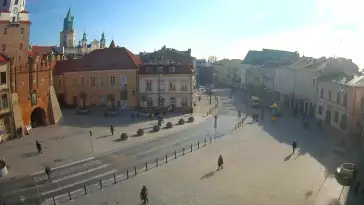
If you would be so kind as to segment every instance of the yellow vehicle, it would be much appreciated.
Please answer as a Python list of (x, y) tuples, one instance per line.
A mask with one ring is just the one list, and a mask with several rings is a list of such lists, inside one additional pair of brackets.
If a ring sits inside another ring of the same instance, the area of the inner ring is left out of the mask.
[(281, 115), (281, 110), (278, 104), (277, 103), (273, 103), (270, 107), (271, 109), (271, 113), (272, 117), (277, 117)]

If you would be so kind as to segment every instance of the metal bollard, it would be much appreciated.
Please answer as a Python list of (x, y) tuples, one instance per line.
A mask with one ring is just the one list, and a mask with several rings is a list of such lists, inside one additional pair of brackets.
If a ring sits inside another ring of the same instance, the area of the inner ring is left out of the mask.
[(102, 180), (100, 180), (99, 184), (100, 182), (100, 189), (104, 188), (103, 187)]
[(176, 149), (174, 153), (175, 159), (177, 158), (176, 153)]
[(166, 154), (165, 162), (167, 163), (168, 161), (168, 155)]
[(134, 168), (134, 175), (137, 175), (137, 170), (135, 165)]
[(127, 169), (126, 173), (127, 175), (127, 179), (129, 179), (129, 173)]
[(69, 190), (68, 189), (69, 200), (72, 200), (71, 194)]
[(192, 145), (191, 143), (190, 147), (191, 153), (192, 151)]
[(85, 184), (84, 187), (85, 195), (89, 194), (87, 192), (87, 188)]
[[(54, 196), (52, 196), (53, 202), (54, 205), (56, 205), (56, 202)], [(5, 203), (2, 204), (5, 205)]]
[(117, 181), (116, 178), (116, 174), (114, 174), (114, 183), (115, 185)]
[(156, 167), (160, 166), (158, 164), (158, 157), (156, 160)]
[(206, 146), (206, 139), (204, 139), (204, 146)]
[(181, 155), (185, 155), (185, 148), (183, 148), (183, 154)]
[(200, 146), (199, 145), (200, 144), (198, 140), (198, 144), (197, 143), (198, 146), (198, 150)]
[(146, 169), (145, 169), (147, 172), (148, 168), (148, 162), (146, 162), (145, 165)]

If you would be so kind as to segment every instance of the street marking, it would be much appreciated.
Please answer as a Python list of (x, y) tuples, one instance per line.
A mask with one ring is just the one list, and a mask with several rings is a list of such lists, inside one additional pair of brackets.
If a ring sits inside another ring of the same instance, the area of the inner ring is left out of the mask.
[[(54, 183), (65, 180), (72, 178), (77, 177), (84, 174), (95, 171), (101, 169), (105, 168), (106, 167), (110, 165), (108, 164), (104, 164), (100, 166), (92, 169), (89, 169), (85, 171), (81, 172), (71, 175), (67, 176), (54, 180), (52, 180), (52, 183)], [(48, 178), (47, 176), (43, 179), (47, 179)], [(42, 186), (44, 185), (39, 185)]]
[[(65, 175), (71, 173), (77, 169), (78, 168), (80, 167), (74, 167), (69, 169), (68, 169), (62, 172), (63, 171), (57, 172), (56, 173), (58, 174), (54, 174), (51, 176), (60, 176)], [(88, 163), (86, 163), (81, 166), (86, 167), (87, 167), (91, 165), (97, 165), (102, 163), (103, 162), (99, 160), (96, 160), (92, 161)], [(41, 180), (48, 179), (48, 176), (44, 175), (43, 176), (35, 177), (34, 176), (34, 180), (38, 181)]]
[[(76, 164), (87, 161), (94, 159), (96, 157), (91, 157), (89, 158), (77, 161), (67, 164), (63, 165), (53, 168), (51, 169), (54, 170), (70, 166)], [(44, 171), (40, 171), (32, 174), (29, 174), (32, 176), (40, 174), (45, 172)]]
[(72, 184), (69, 184), (65, 186), (45, 192), (42, 192), (41, 195), (45, 195), (55, 192), (59, 191), (63, 189), (66, 189), (79, 184), (82, 184), (89, 181), (102, 177), (108, 175), (110, 175), (116, 172), (118, 170), (111, 170), (111, 171), (101, 174), (100, 174), (96, 176), (94, 176), (90, 178), (79, 181)]

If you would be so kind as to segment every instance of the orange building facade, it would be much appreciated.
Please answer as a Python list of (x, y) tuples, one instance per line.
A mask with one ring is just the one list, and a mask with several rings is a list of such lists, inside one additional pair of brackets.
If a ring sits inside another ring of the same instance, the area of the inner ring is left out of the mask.
[[(0, 6), (0, 52), (5, 55), (10, 59), (10, 88), (11, 95), (10, 100), (13, 119), (13, 125), (17, 131), (19, 129), (24, 133), (31, 127), (42, 125), (46, 125), (58, 122), (62, 117), (53, 87), (53, 70), (56, 60), (61, 58), (61, 56), (45, 47), (41, 47), (29, 48), (29, 41), (30, 29), (29, 12), (25, 11), (25, 1), (20, 0), (18, 1), (10, 0)], [(16, 137), (15, 132), (12, 137)]]

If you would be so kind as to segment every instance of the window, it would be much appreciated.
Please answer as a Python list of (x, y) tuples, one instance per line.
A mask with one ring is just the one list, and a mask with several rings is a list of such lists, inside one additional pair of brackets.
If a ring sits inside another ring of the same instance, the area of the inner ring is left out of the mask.
[(93, 76), (91, 76), (90, 79), (90, 85), (91, 87), (95, 87), (96, 83), (95, 77)]
[(158, 73), (163, 73), (163, 67), (161, 66), (160, 65), (157, 69)]
[(72, 86), (76, 86), (77, 84), (77, 79), (76, 78), (72, 78)]
[(340, 92), (337, 92), (337, 99), (336, 100), (337, 104), (340, 104)]
[(18, 61), (21, 62), (21, 56), (18, 56)]
[(116, 77), (114, 76), (110, 76), (109, 81), (110, 87), (115, 87), (116, 83)]
[(6, 84), (6, 72), (1, 72), (0, 74), (0, 78), (1, 84)]
[(174, 73), (175, 72), (175, 68), (176, 67), (172, 66), (170, 67), (169, 68), (169, 72)]
[(152, 82), (153, 81), (150, 80), (146, 81), (146, 91), (152, 91)]
[(152, 73), (153, 71), (152, 67), (147, 67), (146, 69), (146, 73)]
[(2, 33), (7, 34), (7, 28), (4, 28), (4, 32)]
[(159, 99), (159, 105), (160, 107), (164, 107), (165, 103), (165, 98), (161, 97)]
[(100, 77), (100, 87), (105, 87), (105, 77)]
[(165, 81), (164, 80), (160, 80), (159, 83), (159, 91), (165, 91)]
[(7, 94), (2, 94), (1, 97), (1, 107), (4, 108), (8, 108), (8, 99)]
[(187, 107), (188, 105), (188, 100), (187, 99), (183, 97), (181, 100), (181, 106), (183, 107)]
[(19, 33), (24, 34), (24, 28), (21, 28), (21, 32)]
[(90, 82), (89, 76), (86, 76), (86, 84), (87, 86), (91, 84), (90, 83), (89, 80)]
[(147, 107), (153, 107), (153, 99), (150, 97), (148, 97), (147, 100)]
[(319, 116), (320, 115), (322, 115), (323, 111), (323, 109), (321, 105), (320, 105), (318, 109)]
[(91, 106), (95, 106), (96, 105), (95, 102), (95, 98), (92, 96), (90, 96), (90, 104)]
[(338, 123), (339, 119), (339, 113), (336, 111), (334, 115), (334, 122), (337, 123)]
[(330, 101), (332, 100), (331, 91), (329, 91), (328, 98), (329, 102)]
[(175, 91), (176, 89), (175, 84), (172, 82), (170, 82), (169, 85), (169, 90), (171, 91)]
[(31, 105), (33, 106), (37, 104), (37, 95), (35, 91), (32, 91), (31, 94)]
[(186, 86), (185, 84), (181, 86), (181, 91), (187, 91), (187, 84)]
[(173, 107), (176, 107), (176, 98), (172, 97), (171, 97), (169, 101), (169, 105)]
[(343, 105), (346, 106), (347, 106), (347, 93), (344, 93)]
[(15, 1), (14, 5), (18, 5), (18, 0), (15, 0)]
[(321, 99), (322, 97), (323, 99), (324, 91), (321, 87), (320, 95)]
[(22, 44), (21, 42), (19, 47), (21, 51), (23, 48), (23, 43)]
[(4, 44), (2, 44), (2, 50), (5, 51), (6, 49), (6, 45)]
[(86, 78), (85, 77), (81, 77), (81, 85), (83, 88), (86, 84)]

